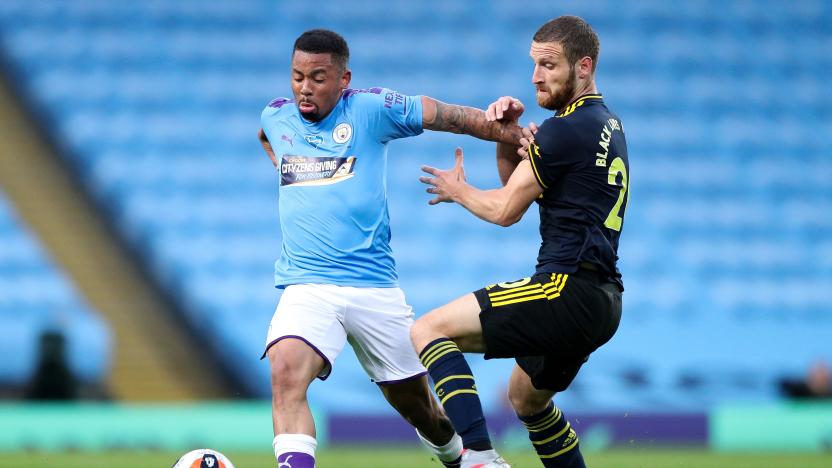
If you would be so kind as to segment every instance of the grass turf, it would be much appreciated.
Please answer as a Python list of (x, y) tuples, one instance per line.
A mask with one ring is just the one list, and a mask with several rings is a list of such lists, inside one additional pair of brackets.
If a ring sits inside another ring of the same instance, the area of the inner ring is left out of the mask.
[[(647, 449), (619, 450), (585, 453), (587, 465), (593, 468), (653, 468), (679, 467), (702, 468), (779, 468), (788, 467), (816, 468), (832, 466), (832, 454), (718, 454), (702, 450)], [(7, 468), (42, 468), (50, 467), (73, 468), (135, 468), (170, 467), (181, 454), (125, 451), (94, 454), (72, 453), (0, 453), (0, 466)], [(440, 464), (432, 460), (426, 452), (410, 448), (400, 449), (362, 448), (358, 449), (328, 448), (319, 453), (318, 465), (323, 468), (441, 468)], [(274, 468), (276, 464), (270, 453), (237, 453), (229, 452), (228, 455), (237, 468)], [(531, 451), (504, 454), (515, 468), (533, 468), (542, 466)]]

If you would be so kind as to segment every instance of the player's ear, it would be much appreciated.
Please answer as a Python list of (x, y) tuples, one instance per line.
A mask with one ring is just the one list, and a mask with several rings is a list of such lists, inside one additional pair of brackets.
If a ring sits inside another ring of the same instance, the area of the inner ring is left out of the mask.
[(582, 79), (586, 79), (591, 76), (592, 72), (593, 64), (592, 58), (588, 56), (584, 56), (579, 60), (577, 64), (578, 78)]
[(341, 82), (342, 88), (348, 88), (351, 80), (351, 70), (345, 68), (341, 78)]

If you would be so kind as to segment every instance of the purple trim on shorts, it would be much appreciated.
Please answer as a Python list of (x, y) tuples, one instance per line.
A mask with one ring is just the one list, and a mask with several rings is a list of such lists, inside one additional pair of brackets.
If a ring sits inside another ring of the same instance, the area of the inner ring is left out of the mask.
[(378, 385), (392, 385), (404, 383), (413, 380), (420, 378), (428, 373), (426, 372), (421, 372), (417, 374), (403, 379), (387, 381), (375, 382), (377, 386)]
[(272, 340), (265, 348), (264, 352), (260, 359), (264, 359), (267, 355), (268, 351), (273, 345), (282, 340), (288, 338), (298, 339), (306, 344), (316, 352), (325, 362), (325, 376), (317, 376), (321, 381), (326, 380), (330, 375), (332, 370), (332, 366), (329, 360), (317, 347), (301, 336), (293, 335), (285, 335)]

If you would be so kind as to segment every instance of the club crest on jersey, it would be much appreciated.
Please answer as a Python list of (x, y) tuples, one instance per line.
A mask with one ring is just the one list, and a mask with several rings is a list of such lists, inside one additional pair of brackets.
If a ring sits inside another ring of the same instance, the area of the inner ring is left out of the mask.
[(334, 142), (340, 144), (347, 143), (345, 142), (349, 141), (352, 135), (352, 128), (350, 124), (346, 123), (342, 123), (337, 125), (333, 131), (332, 137)]
[(284, 155), (280, 164), (281, 180), (281, 186), (314, 185), (328, 185), (344, 181), (354, 176), (355, 156), (343, 157), (320, 157), (289, 155)]

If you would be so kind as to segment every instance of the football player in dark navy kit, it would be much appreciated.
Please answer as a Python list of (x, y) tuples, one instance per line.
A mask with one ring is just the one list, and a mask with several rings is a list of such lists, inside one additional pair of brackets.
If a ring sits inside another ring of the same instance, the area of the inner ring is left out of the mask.
[[(535, 67), (532, 78), (539, 106), (557, 112), (538, 128), (531, 123), (522, 149), (498, 144), (498, 168), (504, 187), (492, 190), (479, 190), (465, 183), (462, 149), (457, 149), (455, 167), (446, 171), (424, 166), (423, 170), (431, 175), (420, 179), (436, 197), (429, 203), (456, 202), (483, 220), (507, 227), (519, 220), (534, 200), (539, 204), (541, 244), (534, 276), (515, 281), (492, 285), (462, 297), (421, 317), (410, 330), (414, 345), (432, 378), (437, 394), (458, 432), (478, 432), (483, 444), (491, 445), (473, 377), (461, 352), (485, 353), (485, 358), (515, 358), (516, 364), (510, 379), (508, 396), (516, 413), (527, 428), (533, 445), (545, 467), (585, 467), (576, 433), (551, 398), (568, 387), (589, 355), (613, 336), (620, 322), (623, 284), (615, 261), (628, 195), (628, 157), (623, 127), (618, 117), (609, 111), (595, 85), (594, 77), (600, 44), (592, 28), (580, 18), (566, 15), (547, 22), (536, 32), (529, 51)], [(504, 96), (488, 107), (488, 119), (517, 122), (525, 107), (516, 99)]]

